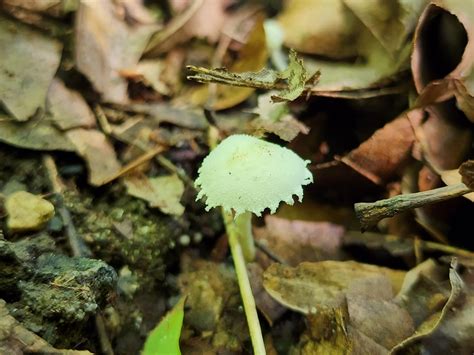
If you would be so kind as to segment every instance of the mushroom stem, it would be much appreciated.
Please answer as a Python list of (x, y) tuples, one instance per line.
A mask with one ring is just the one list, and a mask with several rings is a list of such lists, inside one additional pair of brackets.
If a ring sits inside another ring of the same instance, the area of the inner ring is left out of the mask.
[[(232, 215), (223, 211), (223, 215), (235, 269), (246, 316), (253, 348), (255, 355), (265, 355), (266, 353), (255, 302), (249, 280), (243, 250), (239, 240), (239, 227)], [(250, 220), (250, 213), (247, 219)], [(251, 232), (248, 236), (252, 237)]]
[(254, 260), (256, 251), (252, 232), (251, 219), (252, 213), (247, 211), (242, 214), (238, 215), (235, 219), (235, 224), (237, 229), (239, 242), (241, 246), (245, 261), (250, 262)]

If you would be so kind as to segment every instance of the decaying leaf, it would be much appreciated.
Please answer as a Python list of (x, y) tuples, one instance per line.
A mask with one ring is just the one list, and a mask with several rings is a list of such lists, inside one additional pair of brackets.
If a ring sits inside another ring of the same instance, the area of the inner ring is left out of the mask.
[[(357, 98), (361, 95), (370, 96), (382, 95), (383, 91), (358, 92), (383, 87), (396, 80), (400, 73), (408, 69), (408, 65), (410, 50), (409, 35), (414, 29), (418, 16), (422, 11), (425, 0), (413, 1), (400, 1), (392, 0), (381, 3), (377, 1), (342, 0), (334, 1), (315, 0), (307, 1), (294, 0), (288, 1), (278, 20), (285, 32), (285, 41), (287, 45), (303, 52), (321, 55), (323, 58), (317, 59), (305, 57), (305, 64), (309, 74), (319, 70), (322, 74), (317, 86), (312, 87), (311, 94), (335, 97)], [(324, 58), (346, 59), (335, 62)], [(359, 58), (355, 62), (352, 58)]]
[(329, 1), (313, 0), (293, 0), (285, 2), (285, 6), (278, 18), (278, 22), (282, 27), (284, 34), (284, 41), (285, 45), (304, 53), (315, 54), (338, 59), (352, 57), (358, 55), (358, 49), (355, 39), (357, 35), (358, 25), (357, 20), (347, 8), (342, 0)]
[(49, 15), (59, 17), (65, 14), (76, 10), (79, 4), (79, 1), (75, 0), (70, 1), (54, 0), (30, 1), (32, 0), (4, 0), (3, 4), (13, 7), (18, 7), (29, 11), (38, 12), (44, 12)]
[(164, 123), (169, 123), (180, 127), (198, 130), (203, 130), (208, 127), (208, 123), (201, 110), (197, 110), (176, 108), (172, 106), (158, 103), (151, 104), (135, 104), (127, 106), (127, 108), (139, 113), (144, 113), (150, 116), (150, 120), (147, 121), (150, 128), (158, 127), (159, 124)]
[(89, 170), (89, 182), (95, 186), (99, 186), (105, 183), (110, 177), (115, 175), (119, 171), (121, 166), (116, 156), (116, 154), (111, 144), (103, 133), (97, 130), (88, 130), (79, 128), (67, 131), (66, 134), (70, 141), (74, 144), (76, 152), (85, 159)]
[[(228, 19), (228, 15), (225, 11), (230, 2), (229, 0), (204, 0), (199, 8), (179, 31), (179, 35), (182, 41), (193, 37), (204, 38), (213, 43), (218, 40), (224, 25)], [(190, 6), (191, 0), (174, 0), (170, 3), (174, 11), (182, 11)]]
[(288, 87), (284, 89), (277, 94), (270, 96), (274, 102), (291, 101), (295, 100), (302, 94), (305, 89), (305, 86), (309, 78), (308, 79), (307, 73), (301, 58), (298, 58), (296, 51), (290, 49), (289, 56), (289, 62), (288, 67), (284, 71), (279, 73), (279, 79), (287, 80)]
[(56, 125), (45, 117), (32, 119), (27, 122), (17, 122), (13, 121), (7, 116), (0, 114), (0, 141), (4, 142), (11, 145), (23, 148), (38, 150), (53, 150), (74, 151), (74, 146), (66, 136), (66, 134), (59, 130)]
[(270, 99), (276, 94), (273, 90), (268, 93), (258, 96), (258, 107), (251, 112), (258, 114), (259, 116), (251, 121), (251, 126), (256, 132), (256, 136), (260, 133), (268, 132), (276, 134), (282, 139), (287, 141), (291, 141), (300, 133), (306, 134), (309, 132), (309, 128), (290, 114), (288, 106), (286, 102), (274, 102)]
[(440, 310), (448, 299), (449, 291), (442, 286), (446, 275), (445, 268), (441, 266), (432, 259), (428, 259), (407, 272), (400, 291), (395, 298), (396, 303), (400, 305), (408, 311), (414, 321), (416, 328), (432, 315)]
[[(218, 74), (242, 73), (259, 70), (264, 67), (268, 59), (268, 54), (262, 15), (257, 15), (255, 24), (245, 44), (241, 49), (239, 53), (239, 57), (230, 68), (229, 71), (225, 70), (217, 70)], [(196, 105), (208, 104), (211, 109), (220, 110), (232, 107), (246, 100), (254, 91), (251, 85), (235, 85), (242, 87), (226, 86), (218, 86), (214, 94), (210, 91), (208, 86), (201, 87), (191, 93), (191, 102)], [(192, 66), (187, 68), (193, 70), (204, 70), (204, 73), (214, 73), (215, 71), (204, 68), (197, 68)], [(222, 83), (223, 84), (228, 84), (226, 78)], [(215, 82), (212, 80), (207, 80), (206, 82)]]
[(133, 80), (138, 82), (142, 82), (144, 85), (152, 87), (157, 93), (164, 95), (169, 95), (170, 91), (166, 84), (162, 80), (161, 76), (165, 69), (166, 63), (165, 61), (158, 59), (141, 60), (134, 69), (130, 69), (122, 70), (120, 73), (122, 77)]
[(271, 325), (279, 318), (283, 315), (286, 310), (281, 304), (276, 301), (267, 293), (263, 287), (263, 270), (261, 266), (257, 263), (250, 263), (246, 265), (249, 276), (249, 280), (251, 285), (252, 292), (254, 295), (257, 308), (260, 310), (270, 324)]
[(389, 349), (412, 334), (414, 329), (411, 317), (406, 310), (393, 301), (393, 290), (400, 287), (404, 273), (371, 265), (349, 262), (335, 262), (325, 261), (317, 263), (303, 263), (295, 268), (274, 264), (264, 273), (264, 286), (271, 296), (287, 307), (306, 313), (308, 329), (302, 334), (298, 347), (301, 354), (338, 354), (342, 353), (353, 354), (365, 353), (376, 354), (387, 354)]
[(381, 2), (378, 0), (343, 0), (343, 2), (353, 13), (371, 32), (384, 47), (392, 56), (396, 56), (403, 47), (404, 43), (409, 40), (408, 36), (413, 32), (420, 13), (428, 2), (428, 0), (390, 0)]
[(473, 139), (473, 134), (472, 130), (468, 129), (468, 121), (463, 116), (461, 112), (455, 108), (452, 102), (447, 102), (430, 106), (426, 110), (428, 113), (428, 118), (417, 130), (416, 134), (422, 148), (424, 156), (437, 170), (447, 170), (457, 168), (468, 156)]
[(146, 200), (150, 206), (158, 208), (164, 213), (179, 216), (183, 214), (184, 210), (184, 206), (180, 204), (180, 200), (184, 191), (184, 184), (177, 175), (170, 175), (151, 178), (141, 177), (128, 177), (124, 180), (127, 191), (130, 195)]
[(121, 70), (132, 68), (136, 66), (152, 33), (157, 29), (156, 25), (148, 23), (136, 23), (132, 25), (126, 22), (125, 17), (121, 17), (116, 4), (111, 0), (101, 1), (82, 1), (76, 14), (75, 31), (75, 59), (77, 67), (90, 81), (101, 95), (105, 102), (124, 103), (128, 102), (127, 81), (119, 75)]
[(314, 263), (304, 262), (295, 267), (291, 267), (273, 263), (264, 273), (264, 287), (272, 297), (289, 308), (306, 314), (313, 313), (319, 309), (336, 308), (344, 303), (347, 290), (352, 287), (363, 279), (381, 275), (389, 279), (392, 290), (396, 292), (400, 289), (405, 272), (349, 261), (344, 262), (334, 261), (324, 261)]
[(416, 140), (414, 126), (420, 123), (423, 117), (423, 110), (416, 110), (406, 113), (404, 113), (377, 131), (367, 140), (358, 147), (345, 156), (339, 159), (344, 163), (372, 181), (377, 184), (382, 184), (388, 181), (398, 172), (400, 172), (404, 165), (410, 160), (413, 146)]
[(58, 68), (60, 62), (62, 46), (59, 42), (27, 27), (20, 23), (12, 21), (0, 15), (0, 47), (2, 51), (0, 58), (0, 100), (9, 113), (17, 120), (24, 121), (34, 115), (38, 108), (43, 109), (49, 86)]
[[(361, 56), (361, 60), (355, 62), (333, 62), (326, 60), (304, 57), (305, 65), (308, 72), (313, 73), (319, 70), (322, 74), (318, 84), (311, 89), (311, 95), (317, 95), (320, 91), (325, 97), (328, 92), (332, 92), (332, 97), (336, 97), (359, 98), (357, 97), (346, 96), (346, 92), (358, 91), (385, 87), (397, 80), (401, 73), (407, 70), (409, 65), (410, 46), (406, 43), (396, 58), (391, 57), (385, 49), (373, 36), (368, 29), (363, 28), (359, 38), (360, 46), (365, 54)], [(368, 97), (377, 95), (377, 91), (373, 91)]]
[(62, 130), (81, 127), (84, 128), (91, 128), (95, 126), (95, 116), (89, 107), (86, 102), (78, 92), (68, 89), (60, 79), (55, 78), (50, 85), (47, 98), (47, 110), (55, 124)]
[[(453, 185), (461, 183), (464, 183), (464, 177), (460, 174), (460, 170), (456, 169), (451, 169), (453, 170), (445, 170), (440, 172), (441, 176), (441, 178), (446, 185)], [(466, 194), (462, 196), (474, 202), (474, 192)], [(470, 186), (466, 184), (466, 186), (468, 186), (469, 187)]]
[(284, 71), (278, 72), (265, 68), (258, 72), (241, 72), (219, 68), (215, 69), (210, 69), (192, 66), (187, 67), (196, 74), (187, 77), (189, 79), (204, 83), (217, 83), (241, 87), (266, 89), (269, 90), (279, 90), (278, 93), (271, 97), (274, 102), (291, 101), (299, 97), (305, 91), (307, 85), (313, 85), (316, 74), (312, 76), (308, 76), (302, 61), (294, 50), (290, 50), (289, 57), (289, 65)]
[(406, 339), (391, 350), (391, 354), (402, 354), (417, 351), (421, 353), (446, 352), (454, 352), (457, 354), (470, 354), (474, 348), (474, 340), (471, 335), (474, 328), (474, 317), (473, 315), (474, 295), (471, 287), (465, 284), (462, 278), (456, 270), (456, 263), (454, 263), (449, 271), (449, 277), (451, 289), (449, 297), (441, 310), (425, 320), (418, 328), (416, 332), (410, 337)]
[[(420, 18), (415, 37), (414, 47), (411, 64), (415, 85), (420, 95), (419, 104), (424, 106), (449, 99), (454, 96), (458, 106), (470, 120), (474, 121), (474, 9), (461, 0), (436, 0), (426, 7)], [(434, 55), (438, 60), (432, 61)]]
[(462, 182), (471, 189), (474, 190), (474, 160), (469, 160), (460, 165), (459, 172), (462, 177)]
[(255, 236), (257, 241), (263, 245), (283, 262), (291, 266), (296, 266), (300, 263), (306, 261), (317, 261), (329, 259), (336, 259), (340, 258), (340, 249), (342, 242), (342, 238), (345, 231), (344, 227), (339, 225), (327, 222), (318, 222), (295, 220), (290, 220), (270, 215), (265, 217), (265, 227), (255, 229)]

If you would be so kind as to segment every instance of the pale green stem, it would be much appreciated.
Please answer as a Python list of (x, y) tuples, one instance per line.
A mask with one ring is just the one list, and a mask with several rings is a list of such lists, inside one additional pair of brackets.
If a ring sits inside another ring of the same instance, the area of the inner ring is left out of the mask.
[(265, 355), (266, 353), (255, 302), (251, 288), (246, 267), (243, 251), (239, 239), (239, 228), (232, 215), (223, 211), (223, 215), (231, 251), (243, 304), (253, 348), (256, 355)]
[(238, 237), (242, 250), (244, 257), (246, 262), (250, 262), (254, 260), (256, 252), (255, 245), (252, 233), (252, 229), (251, 220), (252, 214), (248, 211), (244, 213), (239, 215), (235, 219), (236, 228), (237, 228)]

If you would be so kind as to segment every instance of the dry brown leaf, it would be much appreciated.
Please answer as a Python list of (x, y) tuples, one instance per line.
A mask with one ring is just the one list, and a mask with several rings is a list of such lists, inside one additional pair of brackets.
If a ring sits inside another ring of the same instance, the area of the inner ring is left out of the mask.
[(357, 43), (356, 39), (360, 25), (358, 20), (344, 4), (344, 0), (335, 0), (331, 1), (323, 0), (291, 0), (285, 2), (285, 8), (279, 16), (278, 21), (284, 32), (284, 41), (285, 45), (303, 53), (316, 54), (328, 57), (337, 58), (344, 58), (353, 57), (359, 54)]
[(136, 67), (148, 41), (153, 33), (157, 28), (156, 24), (142, 23), (127, 24), (126, 16), (120, 16), (120, 7), (111, 0), (103, 0), (101, 1), (82, 1), (76, 14), (75, 33), (75, 59), (78, 70), (84, 74), (91, 82), (96, 90), (101, 93), (104, 101), (116, 103), (127, 103), (129, 100), (127, 92), (127, 81), (120, 77), (120, 70)]
[(74, 144), (76, 152), (86, 160), (89, 172), (89, 182), (95, 186), (100, 186), (112, 176), (114, 176), (119, 171), (121, 166), (117, 158), (112, 144), (108, 141), (106, 136), (102, 132), (95, 130), (88, 130), (79, 128), (67, 131), (66, 134), (70, 141)]
[(460, 165), (459, 172), (462, 177), (462, 182), (472, 190), (474, 190), (474, 160), (469, 160)]
[[(427, 6), (420, 18), (415, 37), (414, 51), (412, 57), (412, 69), (415, 86), (420, 94), (419, 105), (427, 105), (445, 100), (455, 95), (457, 101), (457, 105), (471, 121), (474, 121), (474, 7), (468, 5), (464, 0), (436, 0)], [(432, 60), (433, 56), (437, 58), (436, 62)]]
[[(209, 42), (214, 43), (219, 39), (222, 28), (228, 19), (228, 15), (225, 10), (231, 2), (228, 0), (204, 0), (200, 7), (179, 31), (179, 34), (182, 38), (182, 42), (194, 37), (207, 39)], [(181, 12), (189, 6), (192, 0), (173, 0), (169, 3), (174, 11)]]
[(159, 208), (164, 213), (179, 216), (183, 214), (184, 210), (184, 206), (180, 204), (180, 200), (184, 191), (184, 184), (177, 175), (171, 175), (167, 176), (162, 176), (153, 178), (130, 176), (124, 179), (125, 186), (127, 187), (127, 193), (131, 195), (147, 201), (151, 207)]
[[(248, 38), (246, 43), (241, 49), (239, 53), (239, 57), (235, 63), (229, 68), (229, 71), (238, 73), (243, 72), (255, 72), (261, 70), (265, 65), (268, 59), (269, 54), (266, 45), (266, 41), (263, 23), (263, 18), (260, 13), (257, 17), (256, 22)], [(193, 105), (198, 106), (208, 103), (209, 107), (215, 110), (220, 110), (232, 107), (246, 100), (255, 90), (253, 88), (218, 85), (215, 94), (210, 94), (208, 85), (200, 87), (191, 93), (190, 101)], [(210, 97), (213, 101), (207, 102)]]
[(452, 102), (448, 102), (430, 106), (426, 109), (428, 113), (428, 118), (420, 127), (416, 129), (416, 135), (422, 149), (425, 158), (436, 170), (447, 170), (457, 168), (467, 157), (469, 153), (473, 139), (473, 131), (469, 129), (468, 122), (463, 116), (461, 112), (455, 108)]
[(400, 51), (415, 27), (418, 17), (428, 2), (428, 0), (390, 0), (386, 1), (374, 0), (343, 0), (344, 4), (348, 6), (351, 10), (370, 31), (391, 55), (395, 56)]
[[(449, 272), (449, 279), (451, 288), (449, 298), (444, 297), (436, 302), (431, 299), (422, 299), (421, 302), (436, 305), (440, 308), (440, 312), (431, 313), (418, 328), (414, 334), (400, 343), (391, 350), (390, 354), (402, 354), (409, 353), (416, 349), (421, 353), (443, 353), (452, 352), (458, 354), (471, 354), (474, 347), (474, 339), (471, 332), (474, 328), (474, 316), (473, 312), (474, 300), (474, 294), (471, 287), (465, 284), (462, 278), (456, 270), (457, 265), (454, 261)], [(413, 301), (405, 295), (405, 302)], [(421, 296), (414, 295), (415, 300)]]
[(62, 45), (56, 40), (45, 36), (38, 31), (34, 31), (19, 22), (14, 22), (0, 15), (0, 47), (2, 51), (0, 58), (0, 100), (6, 109), (17, 121), (27, 121), (39, 108), (43, 109), (49, 86), (60, 64)]
[(74, 151), (74, 146), (66, 136), (64, 132), (60, 131), (54, 124), (45, 117), (32, 119), (27, 122), (17, 122), (10, 120), (10, 118), (4, 115), (0, 114), (0, 141), (4, 142), (11, 145), (23, 148), (37, 150), (53, 150)]
[(339, 159), (344, 163), (372, 181), (377, 184), (383, 184), (395, 176), (410, 159), (413, 145), (416, 139), (413, 125), (419, 123), (423, 117), (423, 110), (415, 110), (401, 115), (377, 131), (357, 148), (353, 150), (347, 155)]
[(127, 106), (127, 109), (137, 112), (146, 114), (150, 116), (149, 126), (155, 128), (161, 123), (169, 123), (180, 127), (198, 130), (203, 130), (208, 127), (208, 123), (204, 115), (201, 110), (183, 109), (172, 106), (168, 104), (161, 104), (156, 103), (152, 104), (135, 104)]
[(259, 264), (255, 263), (250, 263), (246, 265), (249, 276), (249, 280), (251, 285), (252, 292), (255, 298), (256, 305), (259, 310), (263, 314), (270, 325), (271, 325), (283, 315), (286, 310), (284, 307), (277, 302), (267, 293), (263, 287), (263, 270)]
[[(393, 294), (390, 293), (391, 287), (390, 283), (388, 279), (380, 275), (364, 279), (360, 282), (354, 285), (353, 289), (349, 289), (347, 296), (348, 309), (350, 317), (351, 326), (385, 348), (390, 349), (409, 336), (413, 334), (414, 330), (413, 320), (408, 312), (393, 301)], [(381, 294), (376, 290), (381, 290), (386, 294)]]
[(342, 226), (326, 222), (315, 222), (285, 219), (275, 216), (265, 216), (265, 222), (266, 226), (255, 230), (256, 239), (281, 260), (291, 266), (295, 266), (304, 261), (319, 261), (327, 259), (336, 259), (340, 258), (342, 239), (345, 230)]
[(266, 132), (274, 133), (284, 140), (291, 141), (300, 133), (307, 134), (309, 133), (309, 128), (289, 113), (289, 109), (286, 102), (273, 102), (271, 98), (277, 92), (271, 91), (258, 97), (258, 105), (252, 112), (260, 116), (251, 121), (250, 124), (253, 130), (255, 130), (254, 135), (264, 134)]
[(49, 88), (46, 104), (47, 111), (56, 125), (62, 130), (81, 127), (84, 128), (93, 128), (96, 123), (95, 116), (81, 95), (76, 91), (68, 89), (60, 79), (54, 78)]
[[(454, 169), (452, 170), (445, 170), (440, 172), (441, 176), (441, 178), (446, 185), (453, 185), (461, 183), (463, 183), (463, 177), (458, 169)], [(462, 196), (474, 202), (474, 192), (466, 194)]]
[(345, 302), (346, 293), (349, 288), (364, 279), (376, 276), (383, 276), (389, 279), (392, 290), (396, 293), (400, 288), (406, 272), (350, 261), (343, 262), (337, 261), (323, 261), (314, 263), (304, 262), (295, 267), (291, 267), (273, 263), (264, 273), (264, 287), (271, 296), (287, 307), (305, 314), (313, 313), (319, 309), (336, 308)]
[(259, 133), (263, 133), (267, 132), (272, 133), (278, 136), (282, 139), (289, 142), (296, 138), (297, 135), (301, 133), (305, 134), (309, 133), (309, 129), (306, 125), (295, 118), (291, 115), (285, 115), (277, 121), (272, 121), (272, 120), (259, 117), (251, 121), (251, 126), (255, 131), (255, 135), (259, 135)]
[(74, 1), (51, 0), (31, 1), (33, 0), (3, 0), (2, 2), (6, 7), (19, 8), (34, 12), (42, 12), (46, 13), (51, 16), (60, 17), (68, 13), (76, 10), (79, 5), (79, 1), (73, 0)]
[[(340, 0), (336, 1), (318, 0), (305, 1), (294, 0), (289, 1), (279, 20), (286, 33), (286, 44), (304, 52), (319, 54), (324, 58), (304, 58), (307, 70), (311, 74), (319, 70), (322, 74), (318, 84), (310, 91), (314, 95), (357, 99), (363, 96), (370, 97), (386, 94), (384, 89), (391, 89), (387, 86), (396, 80), (400, 73), (408, 69), (411, 46), (408, 35), (415, 25), (415, 20), (423, 8), (420, 4), (423, 0), (409, 2), (392, 0), (381, 3), (375, 0), (367, 2), (355, 0), (350, 1)], [(347, 61), (329, 61), (327, 57), (340, 59), (353, 58)]]
[(139, 62), (135, 68), (131, 69), (121, 70), (120, 75), (125, 78), (138, 82), (142, 82), (143, 84), (152, 88), (158, 93), (162, 95), (169, 95), (170, 91), (166, 84), (162, 80), (162, 74), (165, 68), (166, 62), (160, 59), (152, 59), (148, 60), (143, 60)]

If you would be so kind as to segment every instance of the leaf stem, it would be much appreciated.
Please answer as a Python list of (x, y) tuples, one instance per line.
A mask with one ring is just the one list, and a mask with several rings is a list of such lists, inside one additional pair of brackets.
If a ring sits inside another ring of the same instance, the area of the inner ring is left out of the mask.
[[(243, 234), (239, 232), (239, 224), (235, 222), (232, 215), (223, 211), (223, 215), (227, 233), (231, 252), (234, 263), (243, 304), (253, 348), (256, 355), (265, 355), (266, 353), (255, 302), (251, 288), (246, 267), (246, 264), (241, 244), (239, 241), (239, 235)], [(250, 213), (248, 217), (250, 219)]]

